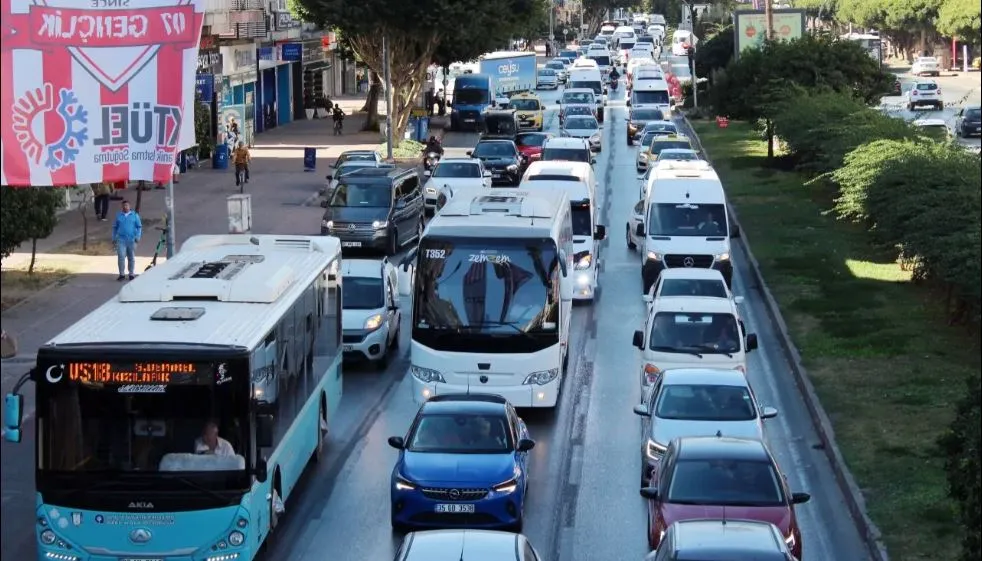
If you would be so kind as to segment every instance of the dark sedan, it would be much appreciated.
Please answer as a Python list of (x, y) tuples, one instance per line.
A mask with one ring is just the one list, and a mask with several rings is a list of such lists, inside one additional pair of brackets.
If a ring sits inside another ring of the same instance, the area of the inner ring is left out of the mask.
[(467, 155), (481, 160), (486, 170), (490, 171), (492, 176), (492, 185), (505, 186), (518, 184), (528, 160), (525, 156), (521, 154), (514, 142), (510, 140), (480, 140), (472, 151), (467, 152)]
[(641, 139), (643, 130), (648, 123), (665, 120), (664, 114), (660, 109), (652, 108), (640, 108), (634, 109), (630, 112), (627, 130), (627, 144), (632, 145)]
[(956, 115), (955, 126), (955, 134), (959, 137), (982, 136), (982, 107), (977, 105), (963, 107)]

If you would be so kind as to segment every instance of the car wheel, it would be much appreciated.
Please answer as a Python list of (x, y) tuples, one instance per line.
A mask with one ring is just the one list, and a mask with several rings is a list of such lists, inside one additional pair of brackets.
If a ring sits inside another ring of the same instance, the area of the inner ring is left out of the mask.
[(633, 251), (637, 249), (636, 243), (632, 240), (630, 232), (630, 224), (626, 224), (626, 242), (628, 249)]

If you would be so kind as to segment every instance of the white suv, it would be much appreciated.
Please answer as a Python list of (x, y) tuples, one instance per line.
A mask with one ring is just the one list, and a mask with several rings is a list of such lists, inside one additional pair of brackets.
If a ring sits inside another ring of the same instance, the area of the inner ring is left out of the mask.
[(937, 110), (942, 110), (944, 106), (941, 89), (937, 83), (933, 81), (922, 81), (915, 82), (911, 88), (906, 92), (905, 97), (906, 108), (911, 111), (920, 106), (930, 106)]
[(919, 57), (912, 65), (910, 72), (913, 76), (923, 76), (927, 75), (936, 77), (940, 75), (940, 65), (938, 59), (935, 57)]

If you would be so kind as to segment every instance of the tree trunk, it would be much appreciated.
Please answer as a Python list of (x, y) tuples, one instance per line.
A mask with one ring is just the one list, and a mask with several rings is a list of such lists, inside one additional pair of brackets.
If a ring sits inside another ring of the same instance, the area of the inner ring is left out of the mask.
[(370, 86), (366, 103), (362, 110), (366, 112), (366, 118), (365, 123), (361, 129), (365, 131), (375, 131), (379, 130), (379, 125), (378, 104), (382, 88), (381, 80), (375, 71), (370, 71)]
[(82, 250), (85, 251), (88, 249), (88, 219), (86, 213), (85, 204), (81, 203), (79, 209), (82, 217), (83, 225)]
[(766, 129), (767, 145), (767, 158), (768, 162), (773, 161), (774, 155), (774, 132), (772, 122), (768, 118), (765, 125)]
[(143, 192), (145, 188), (145, 181), (138, 181), (137, 192), (134, 211), (139, 214), (141, 210)]
[(31, 257), (30, 262), (28, 268), (28, 274), (33, 276), (36, 262), (37, 242), (37, 238), (32, 238), (31, 243), (32, 241), (31, 252)]

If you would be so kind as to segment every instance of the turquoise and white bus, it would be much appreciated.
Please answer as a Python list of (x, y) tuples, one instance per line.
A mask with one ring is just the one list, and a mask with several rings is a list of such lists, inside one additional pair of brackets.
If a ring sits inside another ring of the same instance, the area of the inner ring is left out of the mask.
[[(175, 257), (123, 286), (118, 295), (39, 348), (36, 366), (26, 378), (36, 383), (36, 530), (39, 560), (76, 561), (135, 560), (250, 561), (287, 510), (284, 506), (309, 461), (322, 459), (324, 440), (342, 396), (340, 243), (333, 237), (223, 235), (192, 237)], [(23, 399), (16, 389), (5, 397), (4, 439), (19, 442)], [(217, 428), (220, 445), (202, 435)]]

